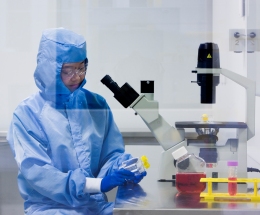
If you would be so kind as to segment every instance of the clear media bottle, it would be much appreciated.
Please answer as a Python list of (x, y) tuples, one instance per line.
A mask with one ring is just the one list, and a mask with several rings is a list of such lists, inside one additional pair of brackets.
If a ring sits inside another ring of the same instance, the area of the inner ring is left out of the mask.
[(236, 195), (237, 191), (237, 181), (236, 183), (237, 177), (237, 170), (238, 162), (236, 161), (229, 161), (227, 162), (228, 168), (228, 180), (233, 181), (235, 182), (228, 182), (228, 191), (229, 195), (233, 196)]
[(176, 175), (176, 187), (179, 192), (188, 193), (199, 193), (205, 190), (206, 186), (206, 182), (200, 182), (201, 177), (202, 178), (206, 178), (206, 172), (205, 174), (206, 165), (205, 161), (201, 158), (196, 156), (193, 154), (189, 154), (185, 148), (186, 147), (182, 147), (172, 153), (173, 156), (176, 161), (177, 159), (176, 166), (177, 170)]

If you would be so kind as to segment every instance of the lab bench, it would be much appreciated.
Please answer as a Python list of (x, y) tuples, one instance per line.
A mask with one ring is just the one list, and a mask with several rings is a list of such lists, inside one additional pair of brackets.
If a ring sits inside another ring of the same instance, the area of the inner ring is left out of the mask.
[(199, 194), (185, 194), (179, 193), (172, 182), (157, 182), (156, 175), (155, 169), (148, 173), (147, 177), (143, 179), (140, 184), (135, 185), (130, 183), (125, 186), (119, 187), (117, 192), (114, 209), (114, 215), (153, 215), (157, 214), (162, 215), (174, 215), (172, 214), (181, 215), (245, 215), (260, 215), (260, 202), (230, 201), (205, 201), (200, 198)]
[[(126, 151), (138, 157), (144, 154), (148, 157), (152, 168), (147, 169), (147, 175), (139, 184), (135, 185), (130, 183), (117, 189), (113, 214), (116, 215), (246, 215), (260, 215), (260, 202), (254, 203), (255, 202), (237, 201), (216, 201), (209, 202), (205, 201), (197, 194), (191, 194), (187, 195), (179, 193), (172, 182), (157, 182), (159, 156), (162, 150), (161, 146), (152, 143), (151, 145), (147, 144), (142, 144), (145, 142), (149, 144), (150, 140), (144, 138), (138, 145), (130, 143), (126, 145)], [(259, 168), (260, 166), (256, 161), (249, 156), (248, 159), (248, 165), (250, 165)], [(250, 173), (249, 177), (259, 177), (259, 173)], [(249, 188), (253, 187), (249, 184)], [(248, 189), (252, 191), (252, 189)]]

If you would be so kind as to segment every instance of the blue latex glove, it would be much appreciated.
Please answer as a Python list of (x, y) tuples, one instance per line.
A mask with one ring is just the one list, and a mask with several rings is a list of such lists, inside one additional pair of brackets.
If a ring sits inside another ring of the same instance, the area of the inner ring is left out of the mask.
[(134, 181), (133, 179), (133, 183), (138, 184), (143, 178), (144, 177), (147, 175), (147, 172), (145, 171), (140, 174), (136, 175)]
[(116, 170), (111, 174), (104, 177), (101, 182), (101, 192), (107, 192), (118, 186), (122, 186), (123, 185), (128, 181), (133, 181), (137, 178), (136, 177), (131, 171), (123, 169), (118, 169), (120, 170)]

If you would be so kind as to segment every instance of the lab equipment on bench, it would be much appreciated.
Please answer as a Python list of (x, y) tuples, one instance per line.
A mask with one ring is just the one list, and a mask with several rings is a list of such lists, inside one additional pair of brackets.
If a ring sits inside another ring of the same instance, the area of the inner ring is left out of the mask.
[(222, 194), (217, 192), (213, 193), (213, 188), (212, 184), (215, 183), (229, 183), (234, 181), (231, 181), (227, 178), (202, 178), (201, 177), (200, 182), (206, 182), (207, 184), (207, 192), (203, 192), (199, 195), (205, 200), (212, 201), (222, 201), (233, 200), (245, 202), (251, 201), (252, 202), (260, 202), (260, 197), (258, 194), (258, 184), (260, 183), (260, 179), (256, 178), (237, 178), (236, 182), (239, 183), (253, 183), (254, 185), (253, 193), (246, 193), (244, 192), (240, 193), (236, 193), (236, 195), (231, 195), (225, 190), (223, 190)]
[[(197, 73), (197, 79), (196, 83), (201, 87), (201, 103), (215, 103), (216, 86), (218, 85), (220, 74), (224, 75), (242, 86), (246, 89), (247, 103), (246, 122), (191, 121), (187, 121), (175, 122), (175, 127), (169, 124), (159, 113), (159, 102), (152, 100), (153, 96), (147, 97), (152, 94), (154, 90), (140, 86), (146, 90), (140, 95), (126, 82), (121, 88), (112, 79), (109, 75), (104, 76), (101, 81), (104, 84), (114, 93), (114, 96), (125, 108), (130, 107), (140, 116), (164, 150), (161, 154), (159, 164), (158, 181), (166, 181), (175, 179), (176, 171), (173, 160), (172, 153), (184, 145), (189, 153), (193, 153), (206, 161), (206, 176), (210, 178), (222, 178), (226, 177), (227, 169), (228, 168), (226, 164), (228, 160), (237, 160), (240, 164), (237, 169), (238, 178), (247, 178), (247, 141), (255, 135), (255, 82), (248, 79), (247, 78), (228, 70), (220, 68), (219, 57), (219, 50), (217, 44), (211, 43), (200, 44), (198, 55), (198, 62), (196, 70), (191, 72)], [(213, 190), (227, 190), (227, 184), (225, 183), (212, 183)], [(234, 131), (233, 136), (223, 138), (219, 140), (218, 136), (222, 134), (226, 129)], [(188, 136), (184, 129), (194, 129), (193, 136)], [(242, 192), (246, 192), (246, 183), (238, 186)], [(150, 86), (153, 81), (143, 81), (140, 83)]]
[(188, 193), (200, 193), (205, 190), (206, 186), (206, 183), (200, 182), (200, 179), (206, 177), (206, 175), (205, 171), (206, 165), (205, 161), (201, 158), (196, 156), (193, 154), (189, 154), (185, 147), (181, 147), (172, 153), (173, 156), (176, 161), (177, 159), (176, 166), (177, 169), (176, 174), (176, 180), (175, 184), (177, 189), (179, 192)]

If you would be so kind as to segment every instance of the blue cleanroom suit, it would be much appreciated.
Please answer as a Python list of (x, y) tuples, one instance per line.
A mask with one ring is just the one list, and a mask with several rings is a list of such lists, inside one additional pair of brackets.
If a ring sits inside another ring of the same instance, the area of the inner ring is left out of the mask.
[(34, 74), (35, 81), (39, 91), (22, 102), (15, 110), (7, 138), (19, 167), (18, 182), (19, 189), (24, 201), (25, 214), (67, 214), (71, 215), (102, 214), (108, 214), (112, 212), (113, 203), (107, 203), (105, 193), (84, 193), (84, 187), (87, 182), (86, 178), (102, 178), (117, 169), (123, 160), (130, 159), (130, 155), (124, 153), (124, 147), (122, 137), (115, 123), (110, 109), (105, 100), (99, 95), (82, 88), (86, 82), (85, 78), (79, 88), (71, 93), (61, 80), (61, 68), (63, 63), (80, 62), (86, 60), (86, 43), (83, 37), (65, 29), (48, 29), (43, 32), (37, 58), (37, 67)]

